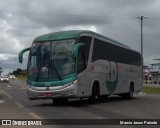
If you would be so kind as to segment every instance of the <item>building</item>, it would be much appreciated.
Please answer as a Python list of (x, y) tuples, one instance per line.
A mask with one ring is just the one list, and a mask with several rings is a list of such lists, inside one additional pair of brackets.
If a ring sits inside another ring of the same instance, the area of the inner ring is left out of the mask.
[(148, 65), (149, 69), (151, 76), (151, 83), (156, 84), (160, 84), (160, 59), (153, 59), (157, 61), (155, 63), (151, 64), (149, 66)]
[(151, 74), (148, 66), (143, 66), (143, 79), (146, 84), (151, 83)]

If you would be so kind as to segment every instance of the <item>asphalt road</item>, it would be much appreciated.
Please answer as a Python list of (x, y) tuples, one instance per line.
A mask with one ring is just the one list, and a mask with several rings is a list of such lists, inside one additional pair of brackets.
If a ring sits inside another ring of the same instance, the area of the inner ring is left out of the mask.
[[(67, 103), (63, 103), (55, 104), (52, 103), (52, 100), (34, 100), (32, 101), (28, 100), (26, 93), (25, 86), (26, 83), (22, 81), (16, 80), (11, 80), (10, 83), (0, 83), (0, 90), (1, 90), (10, 98), (19, 106), (19, 108), (27, 110), (33, 113), (32, 115), (33, 115), (38, 119), (160, 119), (160, 95), (156, 94), (136, 94), (132, 100), (125, 100), (120, 97), (116, 96), (109, 97), (107, 101), (98, 101), (94, 104), (90, 104), (87, 99), (79, 100), (80, 99), (71, 100)], [(0, 100), (1, 101), (5, 101), (5, 99), (0, 98), (3, 100)], [(129, 127), (136, 127), (130, 125)], [(138, 127), (144, 127), (139, 125)], [(154, 126), (156, 127), (160, 127), (160, 126)], [(118, 127), (116, 126), (111, 126), (114, 127)], [(0, 105), (2, 104), (4, 103), (0, 103)], [(69, 126), (67, 127), (71, 127), (73, 126)], [(146, 126), (149, 127), (151, 126)]]

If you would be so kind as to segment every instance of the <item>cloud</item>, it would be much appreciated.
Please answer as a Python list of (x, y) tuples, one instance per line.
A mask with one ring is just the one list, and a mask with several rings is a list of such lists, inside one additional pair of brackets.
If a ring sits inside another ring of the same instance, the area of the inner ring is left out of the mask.
[[(27, 53), (24, 57), (24, 63), (22, 64), (18, 63), (18, 57), (14, 55), (13, 56), (9, 55), (2, 56), (5, 57), (0, 61), (1, 63), (0, 67), (2, 67), (3, 71), (2, 75), (3, 73), (4, 75), (8, 74), (10, 72), (14, 72), (12, 71), (18, 69), (16, 68), (26, 69), (27, 59), (27, 55), (28, 55)], [(0, 56), (1, 58), (1, 54)]]
[(17, 57), (16, 55), (6, 54), (0, 54), (0, 60), (9, 60), (9, 59)]
[(1, 32), (0, 37), (0, 52), (1, 50), (0, 55), (3, 56), (5, 54), (16, 54), (17, 52), (17, 50), (19, 50), (23, 48), (23, 47), (22, 43), (21, 45), (18, 39), (12, 36), (11, 37), (10, 31), (12, 30), (12, 26), (7, 23), (8, 22), (4, 20), (0, 20), (0, 34)]
[(73, 29), (78, 30), (88, 30), (92, 31), (97, 32), (96, 26), (92, 25), (90, 26), (71, 26), (63, 28), (65, 30), (75, 30)]

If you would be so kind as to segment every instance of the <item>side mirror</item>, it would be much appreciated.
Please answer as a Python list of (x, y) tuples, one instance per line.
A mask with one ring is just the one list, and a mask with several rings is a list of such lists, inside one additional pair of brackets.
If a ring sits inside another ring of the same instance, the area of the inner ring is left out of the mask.
[(23, 53), (25, 53), (25, 52), (30, 50), (32, 48), (27, 48), (23, 49), (23, 50), (19, 52), (18, 59), (19, 57), (19, 63), (23, 63)]
[(76, 59), (78, 56), (78, 52), (80, 47), (86, 45), (83, 43), (79, 43), (75, 45), (73, 49), (73, 54)]

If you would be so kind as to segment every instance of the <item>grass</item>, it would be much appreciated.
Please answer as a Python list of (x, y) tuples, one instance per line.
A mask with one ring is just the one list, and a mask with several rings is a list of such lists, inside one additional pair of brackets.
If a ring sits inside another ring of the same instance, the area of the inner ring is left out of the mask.
[(16, 77), (19, 79), (25, 81), (27, 80), (27, 77), (25, 76), (20, 76), (20, 75)]
[(160, 87), (143, 87), (143, 91), (144, 93), (155, 94), (160, 94)]

